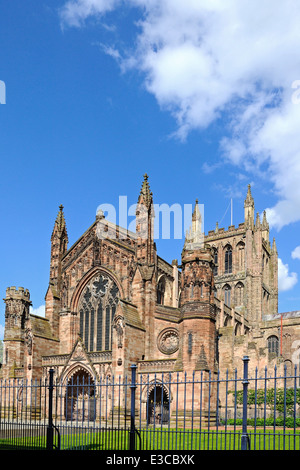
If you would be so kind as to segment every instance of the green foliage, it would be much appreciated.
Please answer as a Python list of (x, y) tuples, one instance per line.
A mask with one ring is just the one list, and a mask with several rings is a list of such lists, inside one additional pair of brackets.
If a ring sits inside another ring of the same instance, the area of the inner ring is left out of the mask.
[[(290, 428), (294, 428), (294, 426), (298, 428), (300, 427), (300, 418), (296, 418), (296, 420), (292, 417), (286, 417), (284, 420), (284, 417), (278, 417), (275, 421), (275, 426), (282, 427)], [(263, 418), (250, 418), (246, 421), (248, 426), (265, 427), (274, 427), (274, 417), (270, 417), (265, 419)], [(240, 426), (244, 423), (242, 419), (229, 419), (226, 421), (227, 425), (233, 425)]]
[[(266, 390), (262, 389), (254, 390), (249, 388), (247, 399), (248, 406), (265, 406), (272, 410), (276, 410), (279, 414), (283, 414), (285, 410), (287, 416), (294, 414), (295, 405), (300, 405), (300, 390), (298, 387), (295, 391), (294, 388), (271, 388)], [(241, 390), (236, 392), (233, 391), (228, 393), (232, 393), (235, 395), (236, 403), (242, 406), (243, 402), (243, 391)]]

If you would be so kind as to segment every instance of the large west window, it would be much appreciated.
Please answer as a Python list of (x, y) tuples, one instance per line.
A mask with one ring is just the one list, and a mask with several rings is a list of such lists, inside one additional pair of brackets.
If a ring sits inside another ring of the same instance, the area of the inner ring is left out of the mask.
[(112, 334), (112, 322), (115, 314), (119, 296), (119, 291), (115, 282), (105, 274), (98, 274), (87, 284), (82, 293), (79, 302), (80, 324), (80, 335), (88, 351), (94, 351), (111, 350)]

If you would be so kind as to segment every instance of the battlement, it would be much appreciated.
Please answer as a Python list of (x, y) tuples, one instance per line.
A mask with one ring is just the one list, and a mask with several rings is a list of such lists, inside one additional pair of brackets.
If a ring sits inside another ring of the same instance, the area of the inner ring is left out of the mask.
[(245, 223), (243, 222), (239, 224), (237, 228), (235, 225), (229, 225), (227, 231), (224, 227), (220, 228), (217, 226), (215, 230), (210, 230), (206, 236), (205, 234), (205, 238), (209, 238), (216, 237), (220, 236), (221, 237), (228, 235), (232, 235), (236, 233), (240, 234), (240, 233), (245, 231), (246, 230)]
[(30, 294), (28, 289), (24, 289), (24, 287), (19, 287), (18, 289), (14, 286), (10, 287), (9, 286), (6, 290), (6, 299), (12, 299), (21, 300), (25, 300), (30, 302)]

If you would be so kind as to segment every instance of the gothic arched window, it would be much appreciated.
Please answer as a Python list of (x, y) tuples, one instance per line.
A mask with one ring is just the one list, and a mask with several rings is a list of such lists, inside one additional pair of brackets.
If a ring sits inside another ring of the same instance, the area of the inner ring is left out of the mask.
[(224, 291), (224, 302), (229, 308), (231, 304), (231, 287), (227, 284), (226, 284), (223, 289)]
[(84, 289), (81, 295), (78, 308), (80, 315), (80, 335), (88, 351), (94, 351), (111, 350), (112, 321), (114, 317), (119, 297), (119, 291), (115, 282), (109, 277), (105, 273), (99, 274), (92, 278)]
[(277, 336), (270, 336), (268, 339), (268, 349), (269, 353), (274, 353), (277, 357), (279, 353), (279, 340)]
[(164, 304), (165, 286), (165, 276), (162, 276), (159, 281), (158, 283), (157, 290), (157, 304), (163, 305)]
[(240, 306), (243, 305), (244, 301), (244, 285), (242, 282), (238, 282), (235, 287), (235, 304), (236, 306)]
[(238, 270), (241, 271), (245, 270), (245, 245), (243, 242), (239, 242), (237, 245), (237, 260)]
[(227, 246), (225, 252), (225, 274), (233, 273), (232, 272), (232, 250), (231, 246)]
[(214, 265), (213, 272), (214, 276), (217, 276), (218, 274), (218, 250), (215, 248), (213, 251)]

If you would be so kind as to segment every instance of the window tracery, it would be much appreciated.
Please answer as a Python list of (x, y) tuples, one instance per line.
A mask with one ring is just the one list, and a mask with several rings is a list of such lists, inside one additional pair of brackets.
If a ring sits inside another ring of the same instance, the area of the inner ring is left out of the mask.
[(91, 279), (84, 289), (80, 297), (78, 308), (80, 316), (80, 334), (85, 346), (88, 351), (95, 351), (110, 350), (112, 341), (112, 324), (119, 298), (119, 290), (116, 284), (110, 277), (103, 273), (99, 273)]

